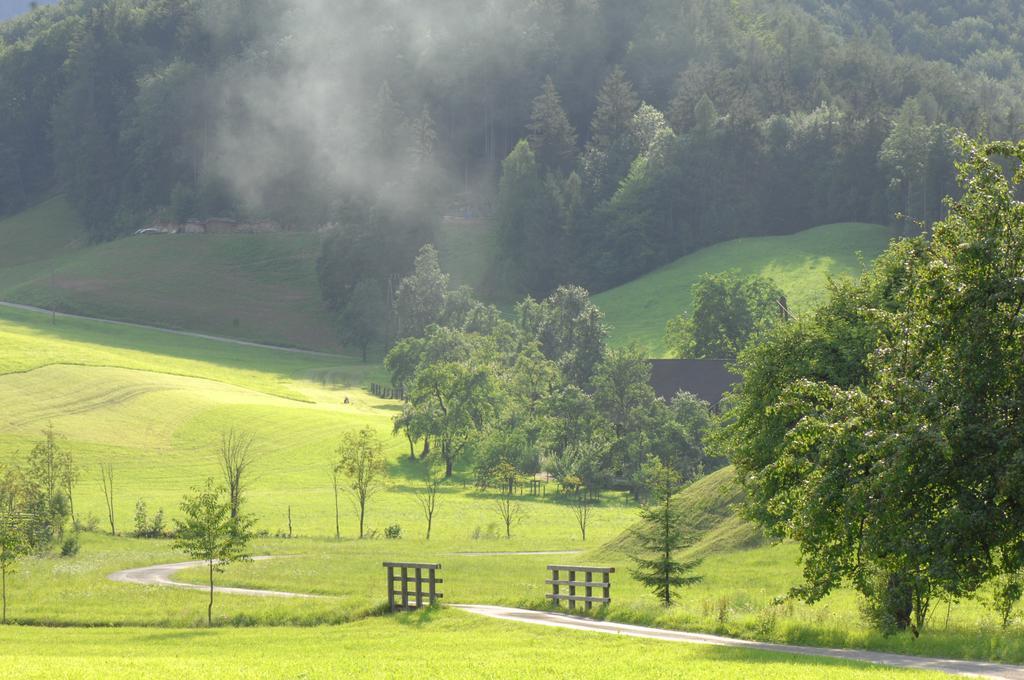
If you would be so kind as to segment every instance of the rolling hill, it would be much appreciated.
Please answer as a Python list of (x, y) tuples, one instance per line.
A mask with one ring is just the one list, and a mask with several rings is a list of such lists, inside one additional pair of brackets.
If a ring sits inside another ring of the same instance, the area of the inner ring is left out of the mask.
[[(89, 246), (86, 234), (65, 200), (58, 195), (16, 216), (0, 220), (0, 299), (67, 312), (219, 335), (272, 344), (333, 352), (340, 352), (334, 319), (321, 303), (315, 269), (320, 237), (315, 233), (220, 234), (132, 237)], [(656, 356), (665, 356), (663, 337), (666, 321), (690, 306), (690, 289), (702, 273), (736, 269), (743, 273), (770, 276), (784, 289), (796, 314), (824, 298), (828, 278), (857, 273), (886, 246), (893, 233), (886, 227), (864, 224), (827, 225), (788, 236), (737, 239), (701, 250), (627, 284), (594, 296), (606, 316), (614, 346), (636, 341)], [(485, 297), (506, 305), (512, 296), (493, 290), (488, 271), (497, 251), (493, 224), (484, 220), (444, 220), (437, 237), (443, 268), (450, 273), (452, 286), (469, 285)]]
[[(89, 246), (86, 232), (63, 197), (57, 196), (17, 215), (0, 220), (0, 300), (56, 309), (64, 312), (186, 330), (284, 346), (335, 352), (340, 351), (334, 320), (322, 304), (316, 276), (319, 235), (307, 232), (266, 234), (207, 234), (131, 237)], [(442, 263), (454, 286), (467, 285), (479, 290), (486, 284), (488, 263), (492, 261), (496, 245), (493, 231), (485, 221), (445, 220), (437, 236)]]
[(822, 300), (827, 293), (828, 278), (859, 274), (865, 264), (877, 257), (896, 234), (884, 226), (856, 223), (844, 223), (818, 227), (787, 236), (743, 238), (711, 246), (691, 254), (631, 282), (595, 296), (595, 302), (602, 310), (611, 329), (610, 342), (620, 346), (634, 341), (648, 349), (652, 357), (664, 357), (667, 351), (664, 342), (665, 325), (671, 318), (691, 309), (691, 289), (702, 274), (736, 270), (745, 275), (760, 275), (772, 278), (784, 291), (793, 312), (798, 315)]

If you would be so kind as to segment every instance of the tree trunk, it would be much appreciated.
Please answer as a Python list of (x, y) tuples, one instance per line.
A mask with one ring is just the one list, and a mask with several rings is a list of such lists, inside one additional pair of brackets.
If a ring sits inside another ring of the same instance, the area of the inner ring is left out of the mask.
[(365, 505), (365, 501), (360, 504), (359, 527), (359, 537), (361, 540), (364, 536), (364, 527)]
[(430, 437), (427, 435), (424, 439), (424, 444), (421, 455), (421, 459), (425, 459), (429, 455), (431, 450), (430, 443)]
[(410, 461), (415, 462), (416, 458), (415, 447), (415, 443), (412, 437), (407, 434), (407, 439), (409, 443), (410, 455)]
[(334, 487), (335, 522), (336, 534), (336, 539), (340, 539), (340, 515), (339, 506), (338, 489), (336, 484)]
[(0, 623), (6, 625), (7, 621), (6, 614), (7, 607), (6, 584), (7, 569), (5, 565), (0, 571), (2, 574), (2, 617), (0, 617)]
[(208, 609), (208, 627), (212, 627), (212, 610), (214, 598), (214, 562), (211, 558), (209, 562), (209, 568), (210, 590)]

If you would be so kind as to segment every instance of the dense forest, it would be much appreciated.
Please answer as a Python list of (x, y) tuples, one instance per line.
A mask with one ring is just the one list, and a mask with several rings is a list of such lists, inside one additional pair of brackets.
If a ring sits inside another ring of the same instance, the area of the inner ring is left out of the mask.
[(773, 0), (537, 0), (352, 2), (243, 0), (67, 0), (0, 24), (0, 213), (15, 212), (51, 190), (64, 191), (97, 241), (118, 236), (157, 218), (227, 216), (269, 218), (296, 228), (337, 227), (321, 261), (327, 300), (340, 309), (355, 284), (337, 271), (375, 272), (383, 288), (406, 272), (440, 214), (491, 215), (499, 221), (503, 265), (494, 268), (495, 283), (540, 296), (569, 281), (602, 290), (697, 248), (736, 236), (790, 232), (830, 221), (902, 222), (908, 232), (943, 215), (942, 197), (952, 191), (953, 131), (1016, 139), (1024, 122), (1023, 10), (1010, 0)]

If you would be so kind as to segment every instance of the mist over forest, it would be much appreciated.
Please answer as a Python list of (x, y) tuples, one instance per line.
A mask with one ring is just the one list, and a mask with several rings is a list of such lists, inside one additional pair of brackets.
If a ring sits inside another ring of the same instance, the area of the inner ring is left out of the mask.
[(1004, 139), (1019, 135), (1024, 117), (1024, 73), (1019, 52), (1024, 16), (1017, 2), (837, 1), (590, 0), (386, 2), (273, 1), (67, 0), (0, 24), (0, 213), (14, 213), (55, 188), (64, 191), (96, 241), (114, 238), (157, 220), (220, 217), (274, 220), (291, 229), (334, 228), (344, 248), (368, 239), (389, 252), (361, 266), (401, 276), (444, 214), (497, 219), (502, 251), (492, 282), (540, 296), (569, 281), (601, 291), (701, 247), (739, 236), (790, 233), (823, 223), (853, 221), (896, 224), (910, 234), (943, 215), (942, 197), (954, 191), (952, 139), (958, 130)]

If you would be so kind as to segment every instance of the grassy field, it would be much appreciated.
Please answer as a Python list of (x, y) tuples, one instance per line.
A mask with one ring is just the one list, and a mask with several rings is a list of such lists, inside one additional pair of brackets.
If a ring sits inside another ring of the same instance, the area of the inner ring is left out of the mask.
[(111, 677), (238, 678), (517, 678), (532, 677), (557, 678), (671, 678), (688, 677), (793, 679), (826, 677), (841, 680), (868, 678), (939, 678), (938, 674), (900, 671), (867, 665), (714, 647), (692, 646), (491, 621), (455, 611), (432, 611), (314, 629), (217, 629), (213, 630), (141, 629), (68, 629), (60, 631), (59, 655), (51, 632), (40, 629), (0, 628), (0, 674), (25, 678), (107, 678)]
[[(58, 196), (11, 218), (0, 220), (0, 299), (89, 316), (122, 320), (281, 345), (334, 352), (341, 350), (333, 317), (322, 305), (315, 269), (320, 237), (314, 233), (300, 233), (129, 237), (97, 245), (87, 245), (86, 234), (63, 197)], [(451, 272), (453, 285), (467, 285), (481, 290), (496, 247), (495, 234), (486, 221), (445, 220), (437, 237), (445, 271)]]
[[(165, 675), (174, 656), (149, 643), (160, 639), (209, 640), (209, 656), (195, 659), (195, 672), (230, 672), (235, 645), (263, 649), (245, 635), (276, 634), (296, 645), (316, 645), (318, 640), (385, 638), (403, 629), (425, 641), (447, 637), (448, 626), (474, 638), (474, 651), (492, 646), (489, 621), (463, 625), (458, 613), (444, 613), (428, 626), (372, 618), (356, 625), (299, 632), (233, 631), (198, 633), (205, 613), (203, 593), (112, 582), (105, 577), (120, 569), (182, 560), (168, 542), (107, 536), (98, 463), (115, 465), (117, 528), (129, 532), (136, 499), (175, 516), (183, 492), (217, 471), (214, 454), (220, 433), (231, 426), (252, 431), (257, 436), (259, 458), (247, 503), (268, 536), (258, 539), (253, 552), (283, 559), (231, 566), (220, 583), (321, 594), (320, 601), (219, 596), (215, 619), (221, 626), (341, 625), (379, 612), (384, 598), (382, 561), (390, 558), (443, 563), (445, 602), (494, 603), (543, 607), (545, 565), (556, 559), (616, 565), (613, 607), (600, 615), (622, 620), (771, 640), (1024, 662), (1024, 645), (1018, 623), (1008, 631), (998, 629), (995, 614), (974, 601), (940, 607), (920, 641), (907, 635), (881, 638), (862, 624), (854, 593), (842, 592), (815, 606), (772, 602), (799, 581), (798, 551), (794, 545), (765, 546), (731, 510), (738, 497), (729, 470), (708, 476), (683, 496), (705, 561), (699, 571), (705, 581), (685, 591), (678, 605), (666, 611), (629, 576), (630, 544), (619, 537), (637, 519), (637, 507), (620, 493), (605, 494), (583, 543), (570, 509), (551, 496), (521, 498), (525, 514), (510, 540), (501, 536), (493, 494), (473, 489), (463, 468), (442, 492), (432, 541), (423, 540), (424, 523), (415, 495), (423, 464), (409, 461), (405, 441), (388, 436), (397, 404), (372, 398), (363, 389), (382, 369), (342, 357), (313, 356), (234, 345), (88, 321), (61, 319), (54, 326), (45, 315), (0, 309), (0, 460), (17, 459), (51, 422), (83, 468), (74, 503), (81, 518), (97, 518), (97, 531), (83, 533), (81, 554), (72, 558), (49, 556), (26, 559), (11, 580), (10, 616), (18, 623), (78, 626), (162, 627), (162, 632), (127, 631), (126, 644), (139, 646), (134, 657), (152, 659), (152, 673)], [(399, 523), (402, 540), (355, 540), (357, 514), (342, 500), (342, 541), (335, 540), (329, 462), (340, 432), (365, 425), (389, 439), (389, 487), (371, 502), (367, 526), (378, 531)], [(75, 657), (42, 654), (34, 631), (7, 631), (0, 664), (25, 664), (30, 656), (40, 675), (66, 674)], [(96, 633), (76, 630), (67, 634), (98, 674), (111, 667), (131, 675), (134, 663)], [(598, 645), (628, 645), (622, 655), (666, 655), (699, 665), (719, 653), (664, 645), (665, 652), (649, 652), (643, 643), (604, 641)], [(521, 669), (502, 655), (515, 646), (473, 659), (485, 675), (492, 668)], [(539, 550), (582, 551), (577, 556), (511, 556), (502, 552)], [(304, 659), (275, 655), (283, 674)], [(365, 664), (388, 653), (365, 642)], [(822, 667), (802, 660), (798, 672), (812, 675)], [(273, 537), (285, 533), (290, 507), (295, 538)], [(771, 656), (767, 672), (792, 668)], [(553, 642), (535, 652), (541, 660), (559, 647)], [(467, 667), (457, 665), (437, 674), (465, 675)], [(182, 572), (183, 580), (202, 581), (202, 572)], [(516, 629), (515, 634), (532, 641), (536, 633)], [(751, 673), (738, 660), (737, 675)], [(519, 653), (529, 658), (533, 642)]]
[(604, 312), (611, 330), (610, 341), (616, 346), (636, 341), (648, 349), (653, 357), (665, 356), (664, 332), (668, 320), (691, 308), (691, 289), (702, 274), (736, 270), (745, 275), (760, 275), (772, 278), (786, 294), (791, 309), (798, 315), (825, 298), (828, 278), (859, 274), (862, 270), (862, 262), (869, 262), (880, 254), (894, 235), (888, 227), (865, 224), (836, 224), (819, 227), (788, 236), (743, 238), (705, 248), (631, 282), (595, 296), (595, 302)]

